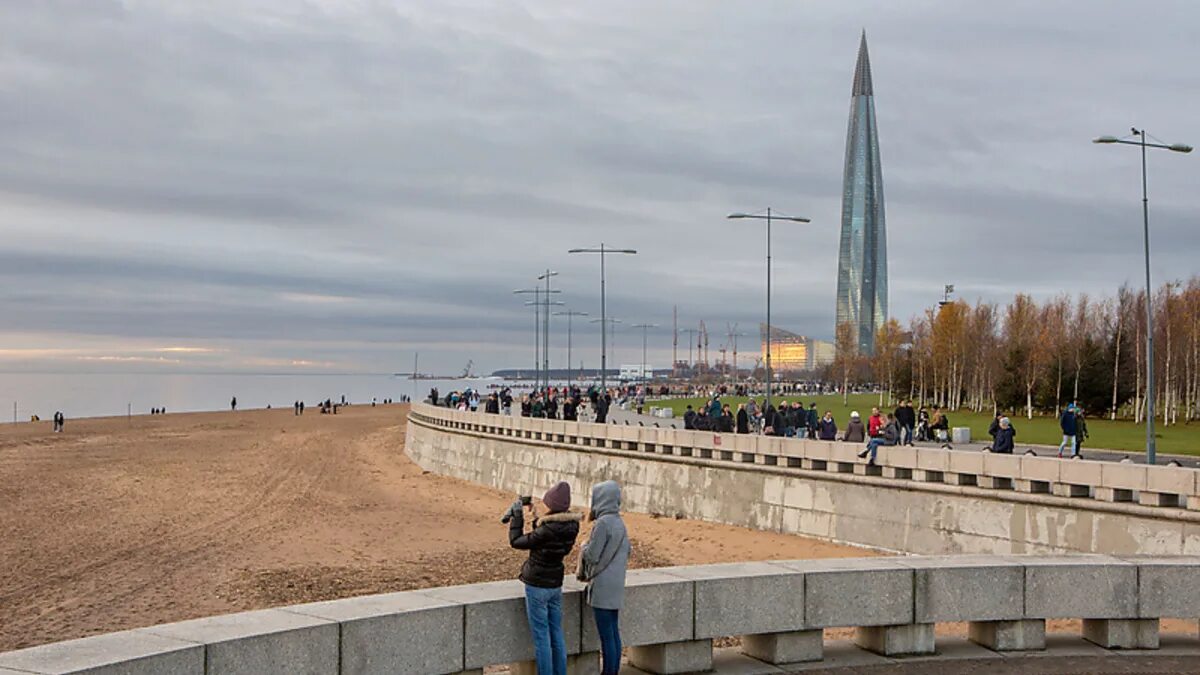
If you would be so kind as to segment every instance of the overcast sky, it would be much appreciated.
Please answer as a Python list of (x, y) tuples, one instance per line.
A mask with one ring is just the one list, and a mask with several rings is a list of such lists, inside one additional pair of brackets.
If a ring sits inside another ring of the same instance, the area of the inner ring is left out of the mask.
[[(652, 321), (651, 362), (668, 364), (672, 305), (683, 329), (707, 321), (712, 359), (728, 323), (754, 334), (764, 306), (764, 234), (760, 223), (724, 220), (726, 213), (772, 208), (812, 219), (812, 223), (775, 229), (774, 322), (787, 330), (832, 338), (843, 158), (850, 88), (860, 33), (866, 28), (872, 63), (886, 197), (892, 314), (904, 322), (937, 300), (943, 283), (954, 283), (963, 298), (1005, 300), (1017, 291), (1112, 293), (1122, 282), (1142, 283), (1140, 189), (1136, 149), (1088, 143), (1096, 134), (1124, 135), (1136, 123), (1165, 141), (1200, 143), (1199, 5), (1194, 2), (893, 2), (645, 2), (299, 1), (0, 0), (0, 370), (207, 370), (373, 372), (408, 370), (418, 350), (424, 371), (456, 371), (471, 358), (483, 372), (532, 361), (532, 310), (510, 292), (552, 267), (568, 307), (599, 315), (599, 259), (565, 252), (598, 243), (638, 249), (639, 255), (609, 259), (608, 310), (627, 324)], [(1150, 164), (1153, 273), (1159, 282), (1198, 271), (1200, 156), (1157, 152)], [(577, 358), (598, 366), (598, 327), (585, 323), (576, 334)], [(620, 327), (614, 363), (637, 361), (641, 338)], [(566, 323), (555, 322), (553, 364), (562, 366)]]

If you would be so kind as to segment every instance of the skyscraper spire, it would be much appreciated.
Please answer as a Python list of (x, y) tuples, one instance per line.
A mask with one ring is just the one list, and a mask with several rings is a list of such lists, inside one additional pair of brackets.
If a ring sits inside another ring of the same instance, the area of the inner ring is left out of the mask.
[(839, 256), (836, 318), (838, 325), (849, 324), (858, 352), (869, 356), (874, 350), (875, 335), (888, 316), (888, 286), (885, 218), (882, 174), (873, 97), (873, 87), (864, 29), (860, 44), (854, 78), (848, 127), (844, 173), (842, 223)]
[(865, 28), (862, 33), (854, 77), (852, 92), (852, 96), (864, 95), (867, 96), (873, 96), (873, 91), (869, 57), (866, 39)]

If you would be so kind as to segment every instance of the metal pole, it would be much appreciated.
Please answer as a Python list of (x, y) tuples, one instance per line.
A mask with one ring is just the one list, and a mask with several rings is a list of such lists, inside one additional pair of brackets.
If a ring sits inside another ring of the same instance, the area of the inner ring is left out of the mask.
[(1154, 330), (1153, 325), (1153, 303), (1151, 283), (1150, 262), (1146, 149), (1146, 133), (1143, 128), (1139, 133), (1141, 141), (1144, 232), (1144, 242), (1146, 285), (1147, 341), (1147, 416), (1146, 439), (1146, 463), (1152, 465), (1156, 463), (1155, 415), (1155, 391), (1154, 373), (1155, 369), (1153, 343)]
[(568, 384), (568, 388), (572, 387), (572, 360), (571, 356), (572, 344), (572, 314), (568, 313), (568, 327), (567, 364)]
[(605, 288), (605, 248), (602, 242), (600, 248), (601, 270), (601, 306), (602, 314), (601, 318), (602, 340), (601, 377), (602, 393), (606, 391), (607, 347), (607, 328), (606, 311)]
[(643, 352), (642, 357), (641, 372), (643, 383), (647, 380), (645, 368), (646, 364), (647, 344), (647, 336), (648, 326), (643, 325)]
[(535, 349), (535, 359), (534, 363), (535, 367), (534, 392), (538, 391), (540, 384), (540, 371), (539, 367), (540, 361), (540, 306), (538, 299), (540, 296), (540, 289), (534, 288), (535, 299), (534, 303), (535, 309), (535, 339), (534, 343)]
[(766, 399), (765, 407), (770, 405), (772, 383), (771, 360), (771, 214), (771, 209), (769, 206), (766, 211), (767, 235), (767, 254), (766, 258), (767, 268), (767, 298), (766, 321), (767, 330), (766, 341)]

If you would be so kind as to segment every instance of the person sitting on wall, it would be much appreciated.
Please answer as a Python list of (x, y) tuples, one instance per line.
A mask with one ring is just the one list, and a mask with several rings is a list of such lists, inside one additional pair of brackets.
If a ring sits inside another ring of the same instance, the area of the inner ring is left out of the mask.
[(525, 504), (523, 499), (519, 499), (509, 508), (508, 517), (510, 546), (515, 549), (529, 551), (529, 556), (522, 568), (519, 578), (525, 585), (527, 619), (533, 642), (537, 671), (541, 675), (567, 675), (567, 653), (563, 625), (563, 600), (562, 587), (565, 570), (563, 560), (573, 548), (580, 529), (581, 514), (570, 512), (571, 494), (569, 483), (560, 481), (544, 494), (542, 504), (548, 513), (539, 519), (535, 516), (530, 533), (524, 531), (524, 510), (527, 505), (533, 515), (533, 506)]
[(887, 413), (881, 415), (881, 419), (882, 425), (880, 435), (869, 440), (866, 449), (857, 455), (860, 458), (866, 458), (869, 454), (868, 466), (875, 466), (878, 448), (881, 446), (896, 446), (899, 440), (899, 432), (896, 424)]

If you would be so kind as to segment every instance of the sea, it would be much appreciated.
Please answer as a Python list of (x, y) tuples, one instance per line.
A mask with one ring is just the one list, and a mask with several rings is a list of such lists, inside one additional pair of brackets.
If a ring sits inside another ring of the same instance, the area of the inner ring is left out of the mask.
[(440, 380), (410, 380), (407, 375), (335, 374), (279, 374), (55, 373), (0, 373), (0, 422), (29, 421), (35, 414), (45, 421), (59, 410), (69, 418), (115, 416), (130, 414), (149, 414), (151, 408), (165, 408), (168, 413), (229, 410), (232, 397), (237, 397), (239, 409), (291, 407), (296, 400), (303, 400), (309, 407), (327, 399), (359, 404), (388, 399), (400, 401), (403, 395), (422, 401), (434, 386), (443, 394), (470, 388), (484, 392), (510, 383), (516, 391), (530, 389), (527, 382), (511, 383), (495, 378)]

